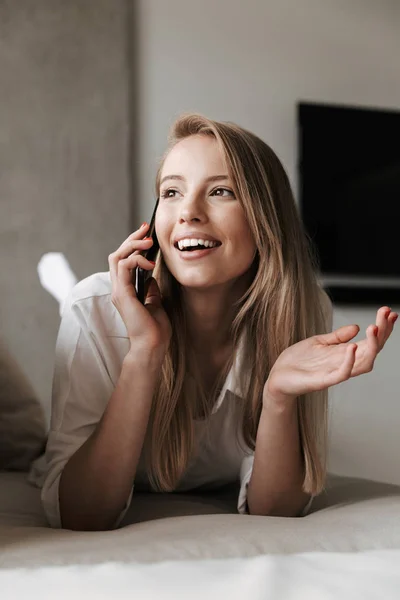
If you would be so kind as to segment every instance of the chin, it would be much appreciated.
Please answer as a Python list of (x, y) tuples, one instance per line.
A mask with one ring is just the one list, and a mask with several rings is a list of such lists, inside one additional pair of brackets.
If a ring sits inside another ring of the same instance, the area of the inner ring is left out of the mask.
[(204, 280), (206, 279), (188, 278), (176, 278), (181, 287), (189, 289), (193, 289), (204, 290), (211, 288), (219, 284), (220, 282), (211, 281), (210, 279)]
[(209, 276), (200, 274), (200, 273), (185, 274), (181, 272), (180, 273), (175, 271), (172, 274), (180, 286), (184, 288), (191, 289), (196, 289), (203, 290), (217, 286), (226, 283), (216, 277), (215, 274)]

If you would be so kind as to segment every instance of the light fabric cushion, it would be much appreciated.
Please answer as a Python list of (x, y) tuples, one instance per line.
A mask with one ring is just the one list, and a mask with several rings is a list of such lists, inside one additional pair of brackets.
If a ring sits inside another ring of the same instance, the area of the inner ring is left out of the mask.
[(32, 388), (16, 362), (4, 347), (0, 344), (0, 470), (10, 469), (15, 470), (28, 470), (32, 461), (44, 448), (46, 437), (46, 422), (43, 409)]
[(23, 472), (9, 471), (0, 472), (0, 525), (12, 527), (16, 526), (39, 527), (48, 527), (48, 525), (43, 509), (40, 497), (40, 490), (28, 483), (27, 478), (27, 473)]
[(330, 477), (326, 492), (314, 500), (311, 514), (302, 518), (264, 517), (234, 514), (237, 490), (224, 489), (217, 494), (134, 494), (131, 507), (125, 518), (125, 526), (117, 530), (105, 532), (78, 532), (51, 529), (42, 526), (44, 518), (39, 499), (40, 491), (27, 483), (25, 473), (0, 473), (0, 490), (9, 489), (9, 496), (0, 493), (0, 563), (2, 567), (27, 567), (52, 565), (93, 564), (110, 561), (121, 562), (157, 562), (167, 560), (179, 560), (250, 557), (266, 553), (287, 554), (302, 552), (348, 552), (400, 548), (400, 488), (387, 484), (340, 477)]
[(34, 569), (0, 569), (0, 586), (3, 600), (35, 599), (48, 600), (69, 600), (73, 598), (99, 600), (130, 600), (135, 597), (144, 600), (218, 600), (222, 599), (237, 600), (303, 600), (307, 599), (330, 600), (334, 599), (347, 600), (399, 600), (400, 578), (400, 550), (382, 550), (357, 553), (336, 553), (320, 552), (285, 555), (264, 555), (246, 558), (157, 562), (153, 564), (105, 562), (97, 565), (53, 566)]

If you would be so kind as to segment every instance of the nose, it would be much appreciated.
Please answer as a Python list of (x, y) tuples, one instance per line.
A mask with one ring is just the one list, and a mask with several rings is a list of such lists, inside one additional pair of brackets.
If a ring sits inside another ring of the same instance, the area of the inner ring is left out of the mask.
[(192, 193), (194, 194), (186, 194), (180, 205), (179, 220), (180, 223), (189, 222), (204, 222), (208, 219), (205, 210), (204, 203), (198, 194)]

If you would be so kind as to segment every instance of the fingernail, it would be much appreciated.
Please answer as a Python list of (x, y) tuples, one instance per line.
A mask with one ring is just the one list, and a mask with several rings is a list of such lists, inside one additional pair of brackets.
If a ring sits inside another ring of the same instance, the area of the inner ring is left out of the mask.
[(145, 238), (142, 239), (144, 240), (150, 240), (153, 238), (149, 237), (145, 237)]
[(391, 309), (389, 309), (385, 312), (385, 316), (387, 319), (390, 314), (391, 312)]
[(148, 225), (148, 224), (149, 223), (146, 222), (142, 223), (142, 224), (140, 228), (142, 228)]
[(379, 330), (377, 326), (376, 326), (374, 330), (374, 334), (376, 338), (378, 335)]
[(396, 315), (393, 319), (393, 323), (395, 323), (397, 321), (398, 317), (398, 315)]
[(149, 261), (151, 260), (147, 261), (154, 265), (157, 264), (153, 261)]

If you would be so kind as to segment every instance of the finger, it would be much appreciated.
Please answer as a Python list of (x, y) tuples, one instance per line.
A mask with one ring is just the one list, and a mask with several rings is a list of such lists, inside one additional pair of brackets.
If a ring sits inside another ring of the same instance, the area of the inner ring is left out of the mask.
[(137, 253), (144, 250), (148, 250), (154, 243), (152, 238), (142, 238), (144, 239), (127, 240), (116, 250), (115, 255), (118, 260), (125, 259), (130, 255), (136, 252)]
[(126, 241), (131, 240), (137, 239), (141, 239), (146, 232), (147, 232), (149, 228), (149, 224), (145, 221), (140, 227), (140, 228), (135, 231), (131, 234), (128, 237)]
[(333, 345), (343, 343), (347, 343), (357, 335), (360, 329), (359, 326), (354, 324), (355, 325), (347, 325), (339, 328), (330, 333), (325, 334), (317, 336), (317, 340), (321, 343), (329, 345)]
[[(111, 280), (114, 284), (117, 278), (118, 272), (118, 261), (126, 258), (132, 254), (138, 254), (140, 250), (148, 250), (152, 246), (153, 242), (152, 238), (136, 239), (129, 239), (133, 236), (129, 236), (131, 237), (125, 240), (117, 250), (109, 255), (108, 260), (110, 271)], [(131, 235), (137, 235), (137, 231), (135, 233)]]
[(371, 372), (373, 368), (376, 357), (379, 351), (378, 328), (376, 325), (370, 325), (366, 331), (366, 339), (361, 342), (359, 346), (359, 352), (356, 356), (356, 362), (352, 373), (352, 377), (358, 376), (358, 375)]
[(349, 379), (352, 375), (353, 370), (355, 363), (356, 358), (357, 344), (353, 343), (348, 345), (343, 363), (339, 371), (340, 375), (340, 381), (345, 381)]
[(399, 315), (395, 312), (392, 312), (388, 319), (389, 324), (391, 325), (391, 329), (390, 333), (392, 333), (394, 327)]
[(114, 260), (114, 258), (113, 254), (110, 254), (108, 258), (109, 268), (111, 281), (113, 288), (116, 284), (117, 280), (117, 267), (118, 261)]
[(379, 327), (379, 325), (378, 321), (382, 322), (382, 320), (385, 316), (388, 317), (391, 312), (391, 311), (390, 307), (386, 306), (381, 306), (377, 312), (377, 316), (376, 323)]
[(162, 299), (160, 290), (157, 281), (153, 277), (149, 279), (145, 303), (146, 306), (150, 306), (161, 307), (162, 305)]
[(136, 249), (136, 245), (138, 242), (140, 249), (150, 247), (148, 243), (144, 246), (141, 245), (140, 242), (145, 239), (150, 241), (152, 238), (143, 238), (149, 227), (148, 223), (143, 223), (140, 228), (131, 234), (120, 246), (117, 250), (109, 256), (121, 259), (122, 258), (126, 258), (130, 254)]
[(398, 317), (398, 314), (392, 311), (391, 311), (387, 319), (387, 324), (385, 332), (382, 343), (380, 349), (382, 349), (385, 344), (392, 333), (393, 331), (394, 325)]
[(155, 263), (148, 260), (143, 256), (139, 254), (133, 254), (125, 259), (118, 261), (118, 270), (117, 279), (118, 283), (125, 287), (126, 286), (130, 286), (132, 283), (132, 275), (133, 271), (138, 267), (140, 267), (146, 270), (150, 271), (154, 269)]
[(119, 248), (115, 251), (118, 253), (120, 249), (124, 247), (126, 245), (130, 246), (129, 245), (131, 242), (143, 239), (149, 228), (149, 224), (145, 222), (141, 225), (139, 229), (136, 230), (126, 238)]
[(352, 376), (352, 372), (354, 367), (356, 357), (357, 343), (351, 343), (347, 345), (345, 354), (341, 366), (337, 369), (333, 370), (325, 379), (324, 388), (333, 386), (343, 382), (347, 380)]
[(383, 306), (377, 311), (376, 324), (378, 327), (378, 332), (379, 350), (381, 350), (391, 332), (391, 326), (388, 321), (388, 319), (391, 313), (391, 309), (387, 306)]
[(367, 348), (364, 357), (364, 361), (365, 365), (363, 371), (366, 372), (372, 370), (374, 362), (378, 353), (380, 349), (379, 334), (379, 330), (378, 326), (374, 325), (370, 325), (366, 330), (367, 342)]

